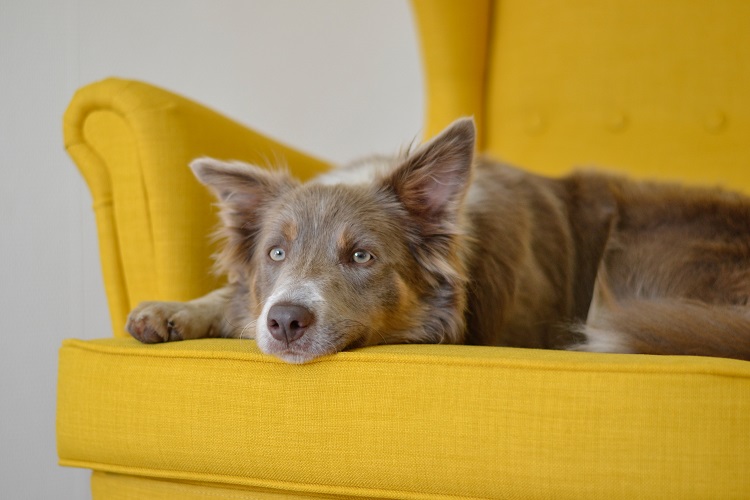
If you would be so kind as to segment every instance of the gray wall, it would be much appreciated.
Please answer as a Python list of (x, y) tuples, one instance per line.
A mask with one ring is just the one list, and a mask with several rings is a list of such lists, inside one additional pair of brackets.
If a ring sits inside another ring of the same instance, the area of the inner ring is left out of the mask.
[(136, 78), (162, 86), (200, 101), (248, 125), (329, 160), (340, 162), (375, 152), (389, 153), (421, 133), (423, 98), (418, 51), (410, 10), (405, 0), (200, 0), (131, 0), (127, 2), (87, 0), (0, 0), (0, 271), (0, 463), (0, 497), (18, 499), (89, 498), (89, 472), (58, 467), (55, 446), (55, 393), (58, 347), (64, 337), (91, 338), (111, 336), (99, 265), (95, 226), (86, 186), (63, 149), (60, 119), (76, 87), (109, 76)]

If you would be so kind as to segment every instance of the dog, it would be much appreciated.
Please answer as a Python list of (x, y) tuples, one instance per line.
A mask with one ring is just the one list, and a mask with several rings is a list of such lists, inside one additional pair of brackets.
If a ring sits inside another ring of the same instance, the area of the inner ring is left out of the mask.
[(126, 328), (134, 338), (147, 343), (214, 337), (255, 338), (261, 351), (296, 364), (348, 349), (390, 343), (445, 343), (623, 353), (695, 355), (750, 359), (750, 199), (732, 192), (635, 181), (605, 173), (577, 172), (561, 178), (547, 178), (475, 156), (475, 128), (472, 118), (456, 120), (432, 141), (394, 159), (377, 158), (337, 169), (304, 184), (283, 171), (201, 158), (190, 164), (195, 176), (218, 197), (224, 243), (216, 267), (230, 278), (227, 286), (190, 302), (143, 302), (130, 313)]

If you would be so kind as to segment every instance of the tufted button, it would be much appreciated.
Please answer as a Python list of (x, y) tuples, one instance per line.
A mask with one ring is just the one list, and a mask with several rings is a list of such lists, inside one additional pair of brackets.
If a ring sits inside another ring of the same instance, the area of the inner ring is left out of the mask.
[(536, 135), (541, 134), (544, 130), (545, 126), (545, 122), (544, 118), (541, 113), (537, 112), (533, 112), (528, 116), (526, 120), (525, 127), (526, 132), (530, 135)]
[(718, 110), (711, 112), (706, 114), (703, 118), (703, 123), (704, 127), (708, 132), (715, 133), (719, 133), (725, 128), (727, 119), (724, 113)]
[(627, 128), (628, 124), (628, 118), (626, 114), (620, 111), (616, 111), (609, 114), (605, 119), (605, 126), (607, 130), (614, 133), (618, 133), (623, 131)]

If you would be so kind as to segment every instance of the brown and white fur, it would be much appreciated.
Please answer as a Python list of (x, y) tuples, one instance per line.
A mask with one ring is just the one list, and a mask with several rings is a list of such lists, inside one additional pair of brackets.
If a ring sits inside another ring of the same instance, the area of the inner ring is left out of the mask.
[(225, 245), (217, 260), (220, 270), (228, 274), (230, 285), (188, 303), (150, 302), (140, 304), (130, 315), (127, 330), (143, 343), (210, 337), (255, 337), (261, 350), (295, 364), (350, 348), (390, 343), (455, 343), (629, 353), (706, 355), (750, 359), (750, 199), (729, 192), (638, 182), (588, 171), (557, 179), (542, 177), (483, 159), (474, 160), (475, 129), (471, 118), (456, 121), (435, 139), (398, 160), (367, 162), (336, 170), (303, 185), (284, 172), (203, 158), (192, 163), (195, 174), (220, 200)]

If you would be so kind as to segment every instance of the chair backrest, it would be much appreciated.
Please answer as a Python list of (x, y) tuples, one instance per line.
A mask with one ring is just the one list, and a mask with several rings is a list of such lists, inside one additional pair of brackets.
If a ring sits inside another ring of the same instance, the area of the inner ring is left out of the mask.
[(470, 0), (462, 3), (450, 0), (413, 0), (422, 44), (427, 85), (427, 134), (431, 136), (456, 117), (473, 113), (480, 129), (482, 151), (543, 174), (561, 174), (575, 167), (601, 166), (640, 177), (722, 185), (750, 192), (750, 2), (739, 0), (659, 0), (567, 0), (559, 3), (542, 0)]

